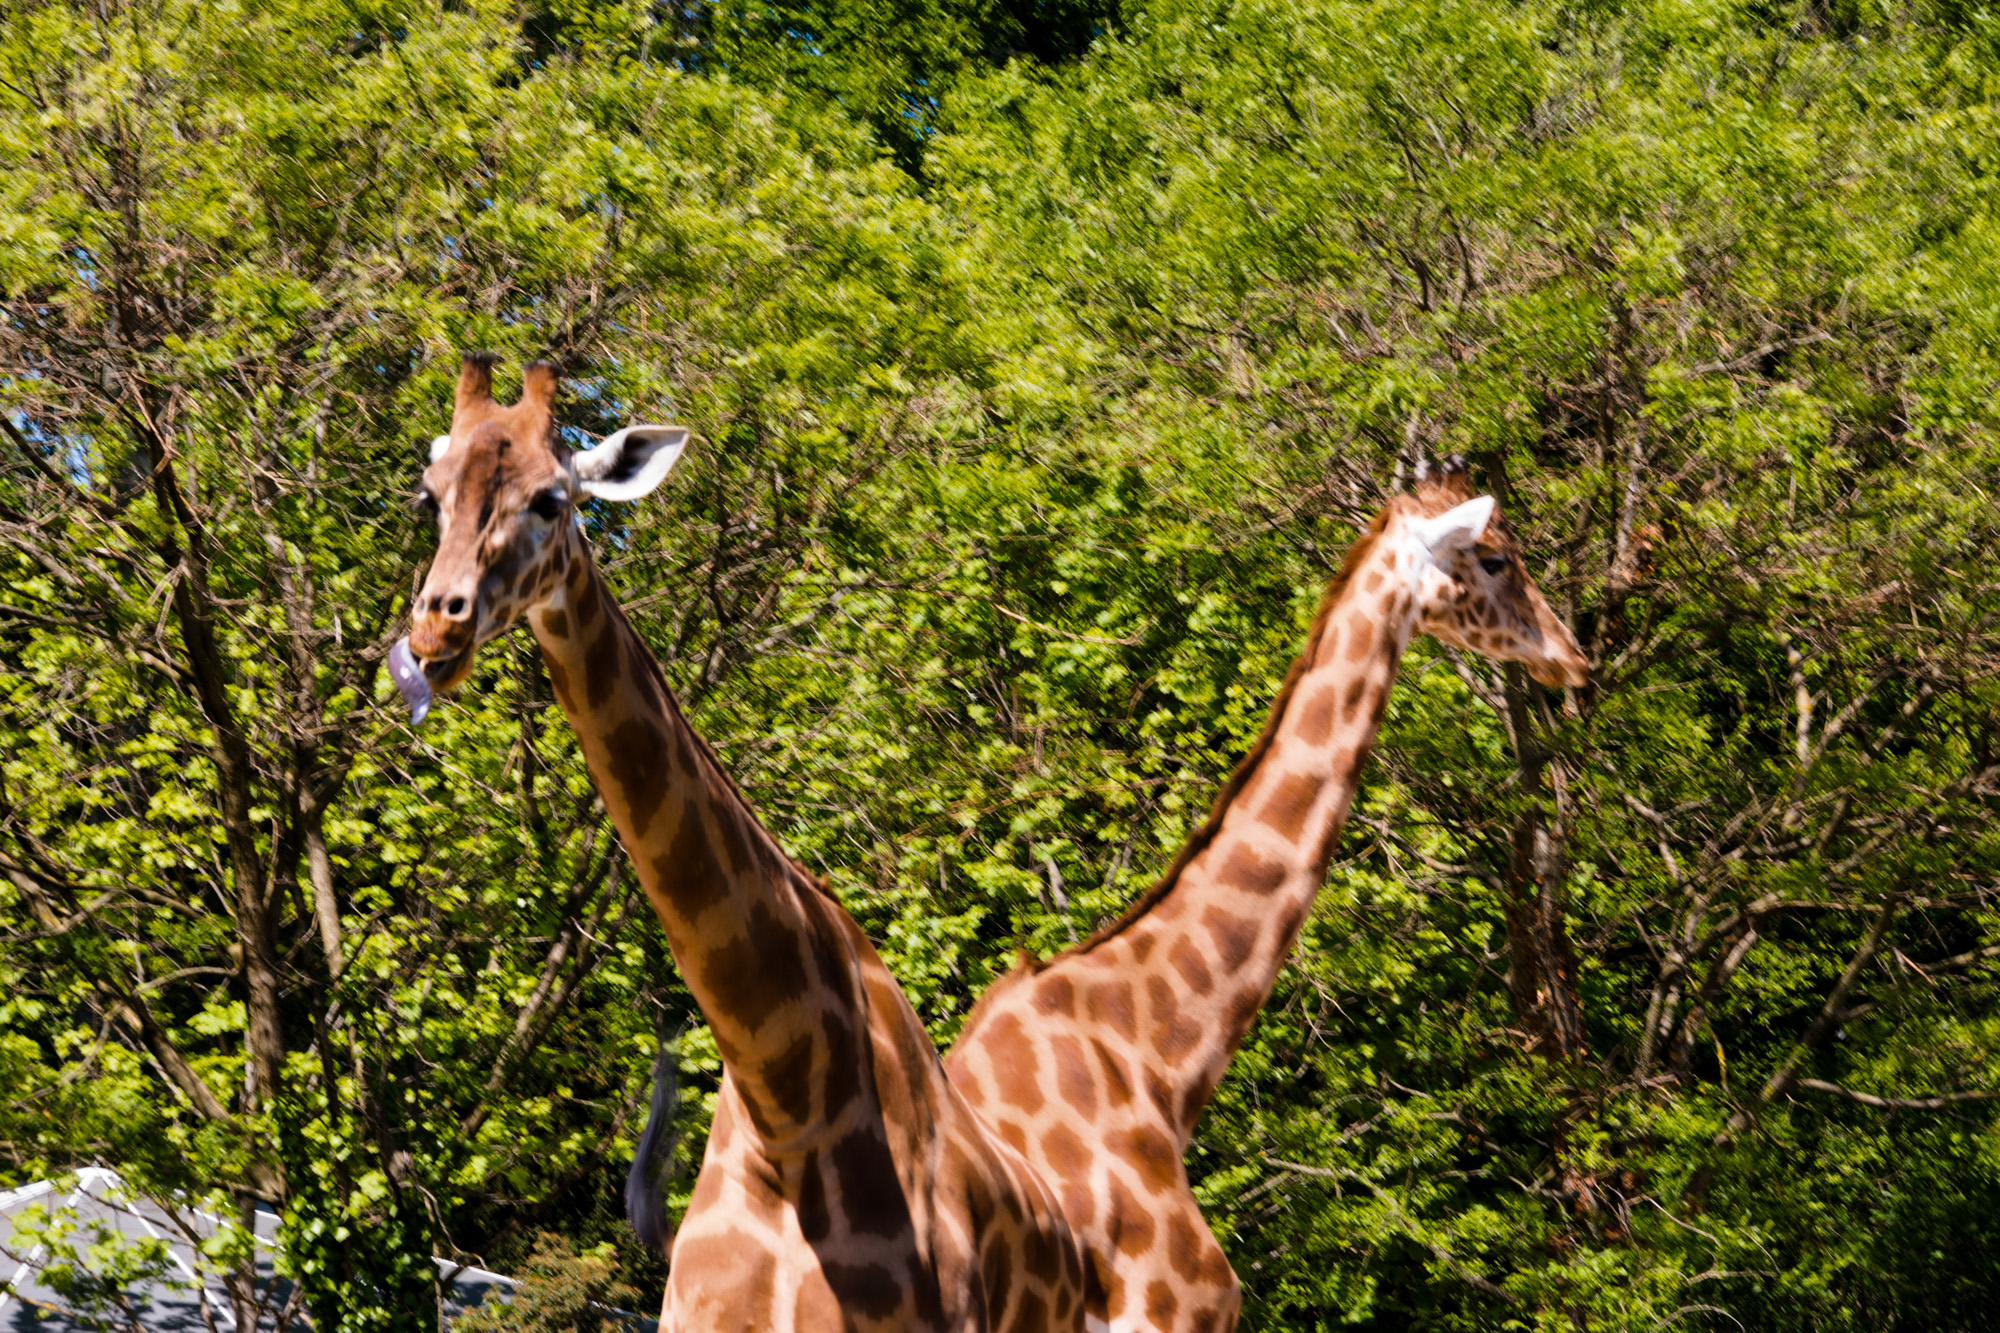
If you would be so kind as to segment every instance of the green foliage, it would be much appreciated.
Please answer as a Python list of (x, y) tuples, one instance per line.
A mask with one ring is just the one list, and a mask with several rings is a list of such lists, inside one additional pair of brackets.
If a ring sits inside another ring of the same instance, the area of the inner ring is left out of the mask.
[[(1164, 866), (1260, 723), (1331, 568), (1418, 455), (1464, 453), (1503, 499), (1540, 582), (1599, 663), (1596, 685), (1563, 700), (1427, 644), (1414, 650), (1317, 915), (1198, 1135), (1189, 1170), (1245, 1286), (1248, 1328), (1977, 1328), (2000, 1283), (1995, 1267), (1996, 647), (1996, 35), (1987, 16), (1949, 6), (1227, 4), (1155, 0), (1059, 69), (1005, 58), (1026, 10), (452, 5), (408, 13), (328, 0), (235, 6), (147, 3), (10, 8), (0, 27), (0, 1000), (0, 1158), (13, 1178), (100, 1158), (162, 1189), (223, 1187), (284, 1202), (288, 1256), (326, 1328), (407, 1326), (432, 1318), (428, 1251), (531, 1264), (556, 1305), (659, 1290), (658, 1270), (525, 1247), (550, 1226), (586, 1251), (616, 1236), (615, 1186), (658, 1040), (683, 1029), (682, 1205), (720, 1067), (649, 922), (526, 639), (505, 639), (418, 734), (403, 724), (379, 667), (427, 542), (402, 506), (466, 345), (563, 360), (572, 432), (671, 415), (700, 443), (647, 506), (587, 516), (609, 575), (704, 732), (788, 847), (834, 883), (943, 1043), (1018, 948), (1059, 949), (1117, 911)], [(1584, 1049), (1551, 1057), (1525, 969), (1512, 839), (1534, 822), (1553, 831)]]
[(700, 34), (687, 43), (692, 65), (762, 86), (786, 89), (807, 102), (834, 101), (871, 129), (905, 168), (921, 175), (940, 112), (958, 85), (985, 66), (1004, 65), (1016, 57), (1050, 67), (1079, 56), (1118, 22), (1119, 0), (734, 0), (704, 8)]
[(103, 1328), (137, 1327), (137, 1309), (127, 1290), (139, 1284), (157, 1284), (172, 1288), (188, 1285), (172, 1258), (167, 1241), (159, 1237), (134, 1238), (101, 1221), (84, 1223), (69, 1209), (32, 1205), (12, 1217), (7, 1249), (10, 1258), (37, 1257), (36, 1277), (80, 1314)]
[(615, 1254), (608, 1245), (599, 1250), (578, 1255), (566, 1239), (550, 1233), (541, 1233), (519, 1276), (519, 1285), (507, 1300), (491, 1299), (455, 1322), (454, 1328), (462, 1333), (608, 1333), (630, 1326), (627, 1312), (640, 1302), (639, 1292), (617, 1280)]

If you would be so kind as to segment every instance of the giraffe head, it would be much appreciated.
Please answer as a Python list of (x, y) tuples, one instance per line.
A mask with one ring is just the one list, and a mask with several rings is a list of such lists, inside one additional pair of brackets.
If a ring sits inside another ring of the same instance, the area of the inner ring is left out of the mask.
[(1588, 663), (1572, 634), (1554, 612), (1528, 574), (1518, 546), (1491, 496), (1474, 496), (1463, 471), (1454, 469), (1420, 482), (1415, 496), (1396, 505), (1400, 542), (1416, 563), (1417, 628), (1452, 646), (1504, 661), (1520, 662), (1533, 678), (1547, 686), (1583, 686), (1589, 679)]
[(584, 548), (574, 505), (589, 496), (618, 501), (637, 500), (658, 486), (686, 446), (689, 431), (677, 426), (637, 425), (622, 428), (590, 451), (572, 452), (555, 434), (551, 409), (556, 385), (555, 367), (540, 361), (525, 368), (521, 400), (507, 407), (492, 399), (492, 355), (467, 354), (463, 360), (450, 432), (434, 440), (416, 501), (437, 522), (439, 547), (412, 608), (411, 633), (391, 650), (390, 669), (417, 722), (427, 713), (431, 692), (451, 689), (470, 672), (477, 649), (558, 593)]

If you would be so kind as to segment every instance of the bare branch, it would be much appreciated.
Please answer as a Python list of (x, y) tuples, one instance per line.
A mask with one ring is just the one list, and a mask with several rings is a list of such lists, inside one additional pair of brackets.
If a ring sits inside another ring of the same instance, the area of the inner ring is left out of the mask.
[(1837, 1095), (1867, 1106), (1891, 1110), (1936, 1110), (1959, 1104), (2000, 1100), (2000, 1091), (1968, 1091), (1921, 1097), (1883, 1097), (1855, 1090), (1817, 1079), (1798, 1079), (1796, 1087)]

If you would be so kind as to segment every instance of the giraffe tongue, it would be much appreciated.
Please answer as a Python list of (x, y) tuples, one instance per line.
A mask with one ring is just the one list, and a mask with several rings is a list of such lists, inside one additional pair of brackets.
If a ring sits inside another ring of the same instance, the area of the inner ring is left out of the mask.
[(408, 637), (404, 637), (396, 642), (389, 651), (388, 660), (391, 676), (411, 712), (412, 726), (422, 724), (431, 706), (431, 690), (421, 665), (410, 650)]

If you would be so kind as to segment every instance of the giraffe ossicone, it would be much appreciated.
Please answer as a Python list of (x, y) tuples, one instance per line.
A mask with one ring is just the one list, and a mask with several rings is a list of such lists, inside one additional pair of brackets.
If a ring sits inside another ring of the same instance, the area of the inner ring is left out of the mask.
[(685, 981), (708, 1020), (725, 1068), (704, 1161), (672, 1248), (662, 1329), (1082, 1330), (1083, 1256), (1053, 1183), (973, 1111), (949, 1081), (927, 1033), (866, 937), (820, 882), (783, 852), (681, 713), (653, 657), (600, 577), (573, 509), (580, 494), (632, 501), (659, 485), (688, 442), (682, 427), (628, 426), (592, 450), (571, 453), (553, 432), (554, 368), (528, 366), (520, 400), (509, 408), (492, 399), (492, 357), (464, 358), (451, 427), (425, 470), (419, 502), (436, 515), (440, 539), (401, 649), (417, 667), (405, 697), (414, 707), (464, 680), (479, 646), (524, 619), (535, 634), (558, 702), (575, 728), (588, 768)]
[(1473, 496), (1461, 471), (1420, 482), (1416, 495), (1395, 496), (1353, 547), (1327, 588), (1303, 650), (1281, 687), (1265, 730), (1219, 794), (1210, 815), (1155, 886), (1091, 939), (1046, 961), (1028, 960), (993, 984), (974, 1006), (947, 1061), (948, 1076), (1005, 1140), (1060, 1184), (1065, 1211), (1085, 1250), (1087, 1327), (1094, 1333), (1219, 1333), (1235, 1324), (1240, 1285), (1190, 1191), (1182, 1157), (1198, 1118), (1276, 980), (1314, 901), (1379, 729), (1401, 658), (1417, 632), (1427, 632), (1454, 647), (1520, 663), (1543, 685), (1584, 685), (1590, 669), (1574, 638), (1533, 583), (1492, 496)]

